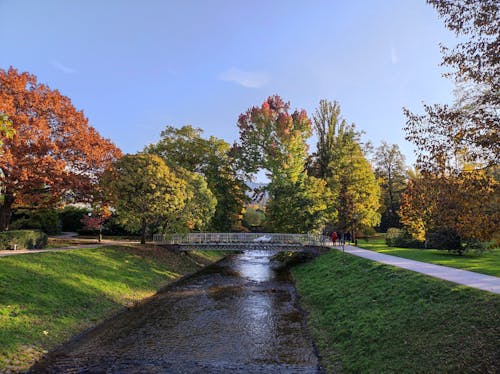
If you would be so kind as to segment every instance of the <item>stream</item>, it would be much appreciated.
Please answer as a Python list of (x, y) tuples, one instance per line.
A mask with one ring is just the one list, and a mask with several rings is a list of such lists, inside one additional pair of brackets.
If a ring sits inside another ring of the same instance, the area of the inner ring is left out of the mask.
[(143, 372), (174, 373), (319, 373), (319, 363), (300, 308), (290, 273), (286, 270), (274, 271), (269, 258), (276, 252), (252, 250), (243, 253), (230, 255), (216, 263), (162, 291), (147, 301), (107, 321), (96, 328), (49, 354), (47, 358), (33, 368), (31, 372), (94, 372), (135, 373)]

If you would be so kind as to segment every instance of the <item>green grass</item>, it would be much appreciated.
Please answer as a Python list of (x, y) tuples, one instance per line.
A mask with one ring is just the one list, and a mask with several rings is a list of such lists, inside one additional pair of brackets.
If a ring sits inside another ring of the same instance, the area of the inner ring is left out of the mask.
[(0, 372), (10, 370), (17, 371), (26, 369), (46, 351), (65, 341), (73, 335), (96, 324), (125, 306), (129, 306), (155, 293), (158, 288), (219, 258), (221, 254), (206, 252), (192, 252), (188, 254), (176, 254), (154, 247), (137, 246), (133, 247), (109, 247), (71, 251), (19, 255), (0, 258)]
[(468, 288), (407, 271), (380, 264), (336, 251), (332, 251), (310, 262), (292, 269), (303, 307), (308, 311), (308, 324), (319, 350), (322, 362), (329, 372), (365, 373), (466, 372), (497, 372), (500, 354), (500, 296)]
[(476, 272), (496, 276), (500, 276), (500, 250), (499, 248), (479, 254), (477, 253), (469, 253), (461, 256), (441, 250), (388, 247), (385, 243), (385, 239), (380, 238), (366, 240), (362, 239), (358, 241), (358, 247), (371, 250), (386, 254), (414, 260), (442, 265)]

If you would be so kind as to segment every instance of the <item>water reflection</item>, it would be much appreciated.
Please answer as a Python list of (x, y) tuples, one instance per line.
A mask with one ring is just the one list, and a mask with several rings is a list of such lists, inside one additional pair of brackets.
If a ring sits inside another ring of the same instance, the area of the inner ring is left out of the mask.
[(267, 251), (249, 251), (242, 254), (229, 256), (224, 260), (189, 279), (159, 294), (148, 302), (110, 321), (99, 329), (67, 347), (47, 361), (45, 369), (49, 372), (78, 370), (126, 372), (154, 371), (167, 372), (316, 372), (317, 360), (304, 327), (303, 317), (299, 310), (293, 285), (284, 274), (277, 273), (270, 268), (270, 256), (274, 253)]
[(275, 274), (270, 265), (270, 258), (274, 252), (268, 251), (254, 250), (252, 251), (247, 251), (235, 257), (233, 266), (240, 276), (253, 281), (260, 282), (269, 281), (275, 278)]

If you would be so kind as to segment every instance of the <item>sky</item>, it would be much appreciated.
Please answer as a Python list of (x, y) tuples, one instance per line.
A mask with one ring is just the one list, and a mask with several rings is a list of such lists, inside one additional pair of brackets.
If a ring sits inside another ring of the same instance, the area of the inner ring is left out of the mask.
[(412, 145), (404, 140), (402, 107), (422, 113), (422, 103), (449, 103), (453, 101), (453, 81), (442, 77), (440, 45), (454, 46), (456, 40), (432, 7), (423, 0), (183, 0), (43, 0), (0, 0), (0, 69), (11, 67), (37, 75), (39, 81), (69, 97), (76, 108), (82, 111), (102, 136), (110, 139), (126, 153), (134, 153), (159, 140), (161, 131), (168, 125), (179, 127), (188, 124), (203, 129), (206, 137), (213, 135), (232, 143), (238, 139), (237, 117), (249, 108), (261, 104), (270, 95), (277, 94), (290, 103), (292, 109), (305, 109), (311, 118), (321, 99), (340, 102), (343, 117), (365, 133), (363, 140), (378, 146), (381, 141), (399, 145), (409, 164), (415, 159)]

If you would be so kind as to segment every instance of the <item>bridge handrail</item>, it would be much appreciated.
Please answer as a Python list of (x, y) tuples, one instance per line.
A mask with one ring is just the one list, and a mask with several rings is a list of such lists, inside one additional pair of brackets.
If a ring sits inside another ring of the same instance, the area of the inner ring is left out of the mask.
[(285, 244), (316, 245), (323, 246), (330, 240), (327, 236), (315, 234), (295, 234), (273, 233), (205, 233), (168, 234), (154, 234), (153, 241), (160, 244), (175, 244), (179, 245), (186, 244), (207, 244), (211, 243), (218, 244), (245, 243), (264, 244), (268, 243), (273, 245), (274, 243)]

